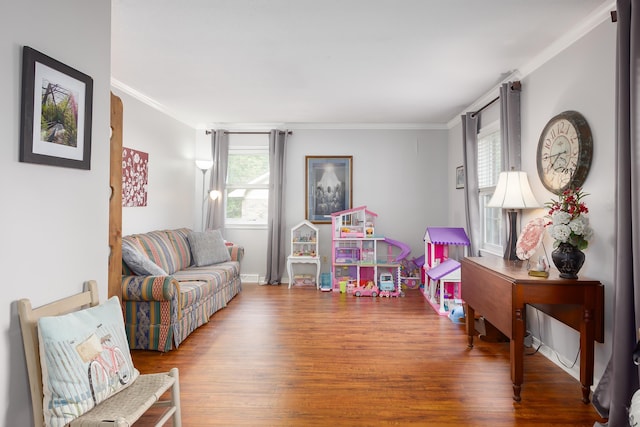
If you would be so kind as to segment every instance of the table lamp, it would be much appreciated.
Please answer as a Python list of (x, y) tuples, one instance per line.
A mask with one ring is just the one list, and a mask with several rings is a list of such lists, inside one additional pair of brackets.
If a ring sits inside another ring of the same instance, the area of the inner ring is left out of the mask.
[(517, 260), (516, 249), (516, 242), (518, 234), (516, 230), (517, 218), (517, 210), (539, 208), (541, 206), (536, 199), (533, 194), (529, 184), (526, 172), (520, 171), (509, 171), (500, 173), (495, 191), (486, 207), (496, 207), (508, 210), (509, 232), (507, 243), (504, 254), (504, 259), (511, 260)]

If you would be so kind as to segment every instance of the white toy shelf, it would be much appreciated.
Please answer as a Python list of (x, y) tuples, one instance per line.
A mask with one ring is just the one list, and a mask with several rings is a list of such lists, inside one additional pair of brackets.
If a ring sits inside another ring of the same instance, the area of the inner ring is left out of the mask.
[[(319, 288), (320, 282), (320, 272), (321, 268), (320, 259), (318, 253), (319, 235), (318, 228), (309, 221), (305, 220), (291, 228), (290, 250), (290, 254), (287, 259), (287, 267), (289, 279), (289, 288), (295, 284), (314, 284)], [(315, 264), (315, 276), (303, 274), (294, 276), (294, 264)]]

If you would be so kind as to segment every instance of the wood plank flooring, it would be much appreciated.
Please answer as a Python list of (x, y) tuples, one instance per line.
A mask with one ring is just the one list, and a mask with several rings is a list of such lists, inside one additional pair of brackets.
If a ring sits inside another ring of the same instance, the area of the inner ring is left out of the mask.
[[(580, 383), (540, 354), (525, 356), (525, 379), (519, 404), (512, 400), (508, 343), (489, 343), (477, 340), (474, 349), (468, 349), (464, 327), (436, 314), (418, 290), (409, 290), (405, 298), (358, 298), (341, 294), (321, 292), (312, 287), (262, 286), (246, 283), (242, 292), (224, 309), (214, 314), (209, 323), (198, 329), (175, 350), (165, 354), (147, 351), (133, 351), (134, 364), (143, 373), (160, 372), (176, 365), (180, 371), (183, 423), (184, 427), (217, 426), (516, 426), (542, 425), (592, 426), (595, 420), (601, 421), (591, 404), (581, 403)], [(136, 426), (152, 425), (147, 415)]]

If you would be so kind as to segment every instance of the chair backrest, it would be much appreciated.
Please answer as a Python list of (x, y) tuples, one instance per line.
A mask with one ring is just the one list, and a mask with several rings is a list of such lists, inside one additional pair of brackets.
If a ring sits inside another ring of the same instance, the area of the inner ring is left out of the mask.
[(91, 280), (85, 283), (83, 292), (59, 300), (33, 309), (30, 300), (22, 299), (18, 301), (18, 310), (20, 321), (29, 380), (33, 414), (35, 427), (40, 427), (44, 425), (43, 404), (43, 387), (40, 360), (38, 332), (37, 327), (38, 319), (45, 316), (55, 316), (69, 313), (84, 308), (96, 306), (99, 304), (97, 281)]

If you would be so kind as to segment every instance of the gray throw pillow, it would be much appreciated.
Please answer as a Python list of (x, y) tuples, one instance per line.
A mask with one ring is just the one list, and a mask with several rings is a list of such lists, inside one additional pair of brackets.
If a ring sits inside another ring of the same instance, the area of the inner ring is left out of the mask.
[(219, 230), (210, 230), (202, 232), (189, 231), (188, 238), (195, 265), (199, 267), (204, 266), (211, 265), (232, 260)]
[(136, 275), (145, 276), (151, 275), (152, 276), (167, 276), (168, 274), (159, 266), (149, 259), (146, 255), (142, 253), (130, 243), (123, 240), (122, 245), (122, 259)]

